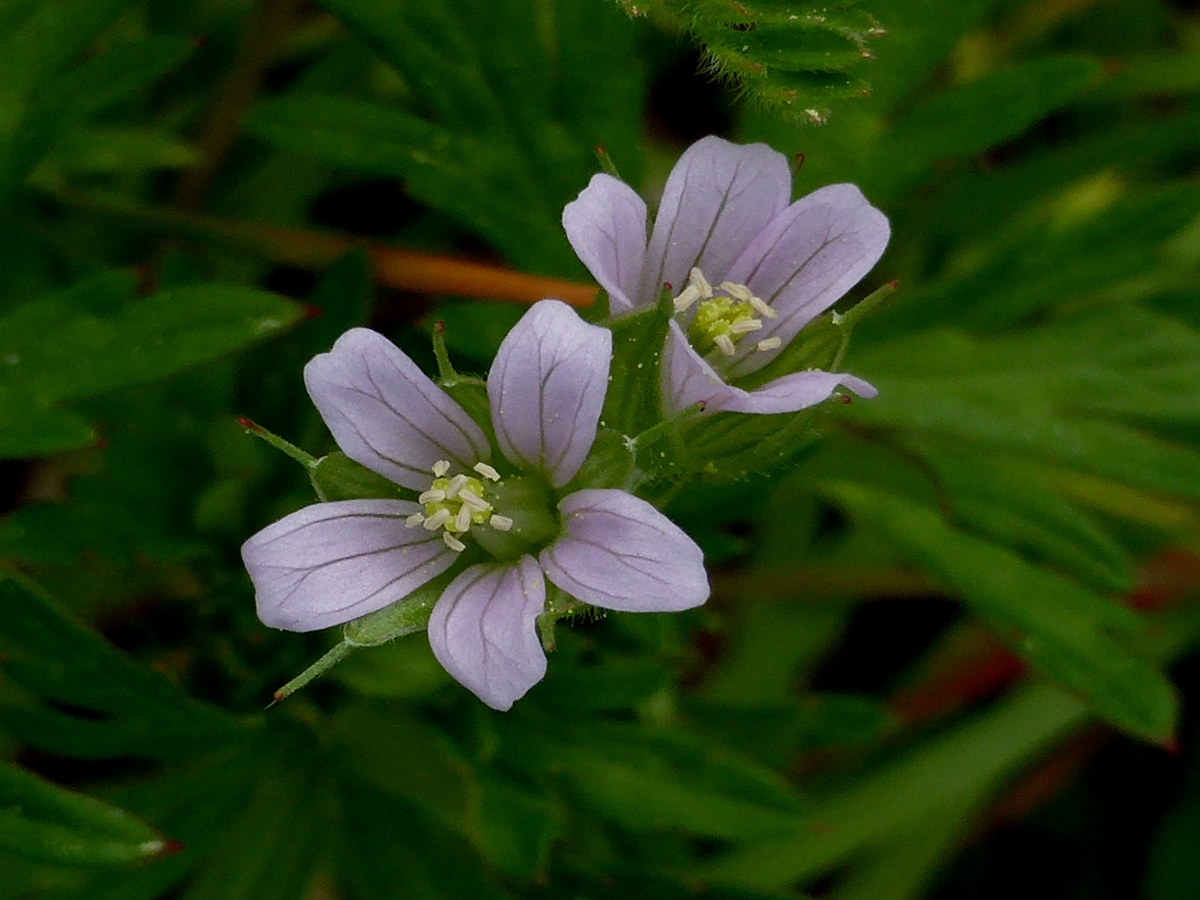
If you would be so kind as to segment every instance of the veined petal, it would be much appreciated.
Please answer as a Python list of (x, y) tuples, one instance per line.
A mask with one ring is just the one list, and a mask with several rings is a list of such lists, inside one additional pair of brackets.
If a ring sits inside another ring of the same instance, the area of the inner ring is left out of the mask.
[(681, 292), (694, 265), (718, 282), (751, 241), (789, 203), (791, 196), (791, 177), (786, 157), (764, 144), (736, 145), (716, 137), (707, 137), (693, 144), (679, 159), (667, 181), (647, 253), (638, 296), (651, 303), (666, 282)]
[[(758, 341), (777, 336), (785, 346), (807, 323), (831, 306), (870, 271), (885, 251), (891, 232), (887, 217), (871, 205), (854, 184), (838, 184), (821, 188), (791, 205), (765, 228), (732, 266), (727, 277), (733, 282), (744, 284), (776, 310), (778, 318), (764, 320), (764, 328), (755, 335)], [(736, 379), (764, 366), (775, 354), (756, 352), (745, 343), (732, 360), (727, 374)]]
[(258, 617), (268, 626), (296, 632), (314, 631), (358, 618), (400, 600), (450, 567), (457, 557), (437, 536), (421, 528), (406, 528), (405, 518), (421, 509), (417, 504), (400, 500), (366, 499), (315, 504), (301, 509), (257, 533), (242, 545), (242, 559), (255, 586)]
[(647, 502), (624, 491), (612, 489), (587, 489), (570, 494), (558, 504), (563, 523), (563, 535), (540, 554), (539, 560), (548, 578), (558, 587), (586, 603), (610, 609), (635, 612), (678, 611), (704, 604), (710, 592), (701, 550), (688, 535)]
[(488, 442), (478, 425), (398, 348), (380, 334), (365, 328), (355, 328), (340, 336), (330, 352), (316, 356), (305, 366), (304, 379), (310, 396), (341, 449), (348, 457), (399, 484), (418, 491), (428, 487), (432, 463), (445, 458), (464, 470), (491, 457)]
[(536, 628), (536, 619), (543, 611), (546, 595), (544, 579), (535, 559), (526, 555), (513, 565), (475, 565), (468, 568), (446, 588), (433, 610), (427, 627), (433, 654), (450, 674), (492, 708), (505, 711), (545, 675), (547, 662)]
[(811, 407), (829, 398), (837, 387), (842, 386), (865, 398), (873, 398), (879, 393), (875, 388), (858, 377), (844, 373), (831, 373), (815, 370), (789, 374), (775, 379), (752, 391), (731, 387), (721, 396), (708, 404), (707, 410), (762, 414), (790, 413)]
[(662, 395), (665, 412), (670, 415), (701, 404), (707, 409), (720, 400), (731, 395), (734, 390), (716, 372), (691, 346), (680, 325), (672, 319), (669, 326), (660, 374)]
[(645, 202), (632, 188), (614, 177), (601, 173), (593, 176), (587, 187), (563, 209), (562, 223), (570, 243), (579, 258), (609, 295), (611, 312), (615, 314), (629, 310), (638, 304), (639, 281), (646, 253), (646, 224), (647, 212)]
[(728, 384), (716, 372), (692, 347), (677, 324), (673, 321), (668, 335), (662, 370), (662, 390), (666, 411), (670, 414), (703, 403), (707, 412), (723, 411), (762, 414), (795, 412), (817, 404), (827, 399), (838, 386), (845, 386), (863, 398), (872, 398), (879, 392), (872, 386), (854, 375), (813, 370), (789, 374), (773, 380), (751, 392)]
[(556, 488), (562, 486), (575, 475), (593, 445), (607, 387), (612, 350), (611, 331), (586, 323), (569, 307), (557, 300), (542, 300), (533, 306), (502, 341), (486, 385), (499, 446), (508, 459), (536, 467), (545, 473)]

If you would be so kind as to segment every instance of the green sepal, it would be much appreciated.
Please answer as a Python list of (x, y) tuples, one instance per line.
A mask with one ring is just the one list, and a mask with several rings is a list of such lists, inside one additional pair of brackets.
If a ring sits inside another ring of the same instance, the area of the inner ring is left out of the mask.
[(767, 365), (737, 381), (736, 386), (745, 390), (753, 390), (781, 376), (811, 369), (836, 372), (846, 354), (854, 327), (898, 289), (898, 281), (893, 280), (886, 283), (843, 314), (831, 312), (806, 325)]
[(744, 390), (752, 391), (781, 376), (810, 369), (832, 371), (843, 355), (848, 338), (848, 333), (834, 316), (826, 314), (809, 324), (766, 365), (737, 381), (736, 386)]
[(343, 641), (355, 648), (377, 646), (426, 628), (432, 610), (450, 578), (444, 575), (424, 585), (400, 601), (382, 609), (347, 623), (343, 626)]
[(377, 646), (426, 628), (433, 608), (452, 575), (448, 573), (434, 579), (396, 603), (344, 624), (342, 640), (306, 669), (275, 692), (273, 701), (280, 702), (330, 670), (357, 649)]
[(325, 502), (360, 499), (396, 499), (401, 493), (398, 485), (349, 458), (343, 453), (336, 451), (317, 460), (307, 468), (310, 480), (319, 500)]
[(661, 419), (661, 397), (660, 374), (662, 354), (673, 309), (670, 298), (663, 296), (655, 306), (639, 308), (611, 319), (604, 324), (613, 332), (613, 352), (608, 389), (601, 417), (602, 425), (626, 435), (636, 435), (655, 425)]
[(689, 469), (719, 480), (740, 480), (754, 473), (763, 473), (780, 468), (820, 436), (812, 427), (814, 409), (810, 408), (799, 412), (773, 415), (750, 415), (735, 413), (718, 413), (686, 423), (680, 431), (680, 445), (684, 450)]
[(578, 472), (563, 490), (564, 495), (586, 488), (617, 488), (631, 490), (635, 479), (633, 445), (625, 435), (611, 428), (599, 428), (590, 453)]

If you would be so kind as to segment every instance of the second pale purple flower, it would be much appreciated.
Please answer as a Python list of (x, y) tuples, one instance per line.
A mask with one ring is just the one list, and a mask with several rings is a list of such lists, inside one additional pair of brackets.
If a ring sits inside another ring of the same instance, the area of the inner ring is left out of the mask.
[(622, 611), (677, 611), (702, 604), (710, 592), (700, 550), (686, 534), (646, 502), (622, 490), (586, 488), (564, 493), (592, 448), (608, 382), (611, 332), (583, 322), (568, 306), (548, 299), (535, 305), (502, 342), (486, 384), (501, 461), (493, 459), (489, 440), (477, 423), (401, 351), (376, 332), (354, 328), (305, 368), (305, 383), (314, 402), (345, 455), (420, 496), (416, 499), (368, 499), (314, 504), (288, 516), (248, 539), (241, 552), (255, 587), (259, 617), (269, 626), (295, 631), (316, 630), (364, 616), (400, 600), (470, 555), (477, 559), (449, 583), (432, 611), (427, 631), (434, 654), (451, 675), (495, 709), (507, 709), (546, 673), (546, 659), (535, 627), (547, 597), (546, 580), (586, 604)]
[(646, 204), (629, 186), (609, 175), (599, 173), (563, 213), (563, 224), (573, 248), (609, 296), (613, 314), (653, 304), (668, 284), (677, 312), (670, 324), (662, 369), (663, 403), (668, 414), (702, 403), (709, 412), (782, 413), (803, 409), (825, 400), (840, 385), (868, 398), (876, 393), (870, 385), (852, 375), (811, 370), (786, 374), (749, 391), (735, 384), (770, 363), (806, 324), (828, 309), (869, 272), (885, 250), (890, 233), (888, 221), (853, 184), (830, 185), (791, 203), (791, 175), (786, 157), (763, 144), (737, 145), (708, 136), (685, 151), (669, 176), (649, 241)]

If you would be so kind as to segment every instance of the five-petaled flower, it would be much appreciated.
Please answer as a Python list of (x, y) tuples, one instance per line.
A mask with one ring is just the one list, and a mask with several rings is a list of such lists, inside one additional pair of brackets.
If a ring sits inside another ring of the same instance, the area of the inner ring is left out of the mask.
[(304, 369), (306, 388), (344, 454), (419, 497), (405, 499), (363, 499), (312, 504), (265, 528), (245, 542), (241, 553), (255, 587), (258, 615), (267, 626), (307, 632), (356, 619), (396, 602), (455, 565), (473, 542), (470, 555), (485, 560), (467, 566), (443, 591), (432, 612), (427, 631), (434, 654), (449, 673), (494, 709), (507, 709), (545, 674), (547, 661), (535, 627), (547, 597), (546, 579), (583, 603), (620, 611), (677, 611), (702, 604), (710, 593), (701, 551), (691, 539), (650, 504), (622, 490), (587, 488), (564, 492), (593, 447), (611, 363), (611, 332), (586, 323), (559, 301), (545, 300), (534, 305), (502, 342), (486, 384), (497, 444), (504, 459), (495, 458), (484, 430), (401, 351), (376, 332), (359, 328), (348, 332)]
[(886, 247), (890, 231), (887, 220), (853, 184), (831, 184), (791, 204), (791, 177), (786, 157), (763, 144), (737, 145), (708, 136), (687, 149), (670, 174), (648, 245), (646, 204), (630, 187), (610, 175), (598, 174), (562, 214), (563, 226), (576, 253), (608, 293), (613, 314), (654, 303), (668, 284), (675, 300), (675, 318), (671, 321), (661, 370), (664, 411), (670, 414), (701, 403), (709, 412), (782, 413), (803, 409), (827, 399), (839, 384), (867, 398), (877, 393), (869, 384), (851, 375), (812, 370), (786, 374), (747, 392), (735, 383), (762, 368), (808, 323), (829, 308), (873, 267)]

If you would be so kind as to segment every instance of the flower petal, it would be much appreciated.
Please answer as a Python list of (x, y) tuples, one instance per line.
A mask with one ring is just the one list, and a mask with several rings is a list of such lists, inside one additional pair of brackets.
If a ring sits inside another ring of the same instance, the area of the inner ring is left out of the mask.
[(450, 674), (492, 708), (505, 711), (545, 675), (547, 662), (536, 628), (536, 619), (543, 612), (546, 595), (544, 579), (534, 559), (524, 555), (515, 565), (475, 565), (467, 569), (446, 588), (433, 610), (428, 626), (430, 644), (437, 659)]
[(533, 306), (502, 341), (488, 379), (487, 387), (497, 439), (503, 454), (512, 461), (538, 467), (557, 488), (574, 477), (592, 447), (606, 391), (612, 351), (611, 331), (585, 323), (571, 308), (556, 300), (542, 300)]
[(450, 567), (457, 557), (437, 535), (420, 528), (406, 528), (405, 518), (420, 509), (417, 504), (401, 500), (369, 499), (316, 504), (302, 509), (258, 532), (242, 545), (242, 558), (255, 586), (258, 617), (269, 627), (301, 632), (317, 630), (358, 618), (398, 601)]
[[(807, 323), (831, 306), (870, 271), (884, 252), (891, 232), (887, 218), (867, 201), (859, 189), (851, 184), (837, 184), (822, 188), (791, 205), (765, 228), (728, 271), (728, 280), (746, 285), (775, 309), (779, 318), (763, 320), (764, 328), (754, 334), (757, 341), (777, 336), (785, 346)], [(736, 379), (764, 366), (775, 354), (754, 352), (746, 341), (732, 360), (727, 373)]]
[(570, 243), (579, 258), (609, 295), (611, 313), (625, 312), (638, 304), (639, 281), (646, 252), (646, 205), (640, 196), (630, 187), (614, 177), (601, 173), (593, 176), (588, 186), (563, 210), (562, 223)]
[(540, 554), (540, 562), (549, 580), (581, 601), (605, 608), (632, 612), (677, 611), (704, 604), (710, 592), (701, 550), (688, 535), (647, 502), (624, 491), (612, 489), (587, 489), (570, 494), (558, 504), (563, 523), (563, 535)]
[(844, 373), (832, 373), (816, 370), (810, 370), (782, 376), (750, 392), (730, 386), (728, 393), (709, 403), (707, 407), (708, 411), (722, 411), (761, 414), (791, 413), (813, 406), (829, 398), (837, 387), (844, 386), (863, 398), (873, 398), (879, 393), (874, 387), (856, 376)]
[(671, 414), (702, 403), (707, 412), (723, 411), (762, 414), (796, 412), (826, 400), (838, 386), (845, 386), (860, 396), (870, 399), (878, 394), (876, 389), (861, 379), (849, 374), (813, 370), (789, 374), (773, 380), (753, 391), (747, 391), (727, 384), (692, 347), (677, 324), (673, 321), (668, 336), (662, 372), (662, 390), (666, 411)]
[(478, 425), (398, 348), (380, 334), (362, 327), (343, 333), (330, 352), (316, 356), (305, 366), (304, 379), (310, 396), (341, 449), (354, 460), (393, 481), (414, 490), (424, 490), (430, 484), (430, 466), (443, 458), (466, 470), (490, 457), (489, 443)]
[(666, 282), (677, 292), (682, 290), (691, 267), (698, 266), (714, 284), (726, 279), (727, 270), (756, 236), (791, 200), (791, 177), (786, 157), (764, 144), (736, 145), (716, 137), (707, 137), (693, 144), (680, 158), (667, 180), (648, 251), (639, 293), (643, 303), (651, 303)]
[(669, 325), (660, 377), (664, 409), (667, 414), (671, 415), (702, 403), (706, 409), (711, 403), (729, 395), (734, 391), (692, 347), (678, 322), (672, 320)]

